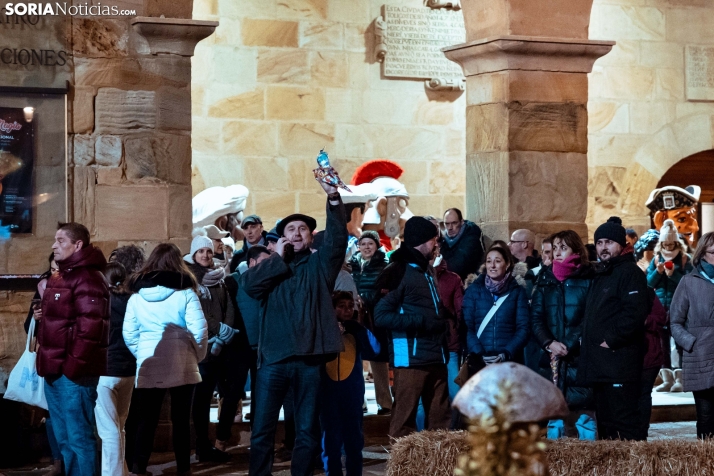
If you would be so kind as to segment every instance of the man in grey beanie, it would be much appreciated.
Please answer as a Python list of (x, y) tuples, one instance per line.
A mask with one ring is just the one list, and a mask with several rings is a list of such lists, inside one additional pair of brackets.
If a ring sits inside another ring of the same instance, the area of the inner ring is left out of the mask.
[(627, 245), (626, 232), (619, 217), (612, 217), (595, 231), (596, 250), (600, 261), (587, 298), (581, 346), (581, 360), (577, 378), (593, 388), (599, 438), (634, 440), (647, 439), (638, 430), (640, 383), (645, 347), (645, 321), (649, 312), (649, 303), (646, 279), (631, 253), (622, 254)]

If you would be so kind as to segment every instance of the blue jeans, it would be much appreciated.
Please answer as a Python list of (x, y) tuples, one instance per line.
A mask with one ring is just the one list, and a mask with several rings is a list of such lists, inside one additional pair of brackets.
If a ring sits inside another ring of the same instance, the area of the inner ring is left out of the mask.
[[(364, 446), (363, 427), (363, 412), (362, 407), (364, 395), (364, 386), (362, 374), (360, 371), (358, 375), (360, 381), (356, 382), (352, 374), (347, 380), (339, 382), (324, 381), (320, 404), (320, 421), (323, 433), (322, 441), (323, 449), (322, 458), (326, 476), (343, 476), (342, 461), (343, 447), (346, 459), (345, 464), (346, 476), (362, 476), (362, 451)], [(356, 368), (361, 371), (361, 366)], [(323, 379), (328, 380), (328, 376)]]
[(84, 379), (80, 382), (75, 382), (62, 375), (60, 378), (51, 383), (45, 378), (45, 394), (52, 423), (52, 428), (61, 452), (67, 476), (93, 476), (97, 474), (97, 440), (95, 434), (95, 420), (94, 409), (97, 397), (97, 391), (98, 377)]
[(50, 447), (51, 453), (53, 460), (62, 460), (62, 455), (60, 451), (59, 446), (56, 439), (52, 425), (52, 419), (48, 416), (45, 421), (45, 424), (48, 441)]
[(313, 474), (314, 465), (320, 446), (320, 429), (318, 417), (318, 399), (321, 381), (320, 371), (324, 360), (318, 357), (296, 357), (268, 365), (264, 364), (258, 369), (255, 385), (255, 394), (251, 396), (256, 402), (256, 408), (253, 419), (250, 454), (250, 476), (267, 476), (271, 474), (274, 452), (274, 440), (279, 417), (279, 413), (288, 390), (292, 388), (295, 411), (295, 445), (292, 456), (291, 471), (292, 476), (307, 476)]

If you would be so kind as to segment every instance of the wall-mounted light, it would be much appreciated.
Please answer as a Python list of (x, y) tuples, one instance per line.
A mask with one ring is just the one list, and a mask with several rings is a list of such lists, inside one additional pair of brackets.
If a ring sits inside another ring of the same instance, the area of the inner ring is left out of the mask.
[(26, 122), (31, 123), (33, 119), (35, 108), (33, 107), (28, 106), (23, 108), (24, 116)]

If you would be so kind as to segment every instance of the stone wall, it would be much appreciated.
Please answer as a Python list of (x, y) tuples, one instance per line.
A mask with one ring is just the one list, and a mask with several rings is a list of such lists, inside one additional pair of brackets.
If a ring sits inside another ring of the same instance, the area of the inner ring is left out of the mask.
[[(714, 3), (707, 0), (594, 0), (589, 38), (618, 41), (611, 53), (598, 60), (590, 77), (589, 110), (589, 202), (588, 223), (591, 235), (596, 226), (615, 213), (623, 216), (625, 224), (640, 231), (649, 228), (648, 209), (643, 205), (649, 194), (669, 168), (685, 157), (714, 147), (712, 121), (714, 102), (692, 102), (685, 98), (685, 45), (714, 45)], [(692, 176), (691, 182), (696, 184), (697, 178)]]
[(324, 197), (312, 177), (316, 154), (324, 146), (343, 177), (349, 179), (357, 165), (372, 158), (394, 159), (407, 169), (403, 178), (410, 195), (410, 208), (414, 213), (439, 215), (448, 207), (464, 207), (465, 94), (426, 92), (423, 81), (380, 79), (380, 64), (373, 60), (373, 20), (381, 14), (381, 4), (395, 4), (423, 8), (423, 0), (194, 0), (194, 18), (221, 21), (214, 35), (198, 45), (193, 61), (192, 95), (193, 101), (193, 195), (210, 186), (244, 184), (251, 190), (246, 212), (259, 214), (269, 227), (279, 218), (297, 211), (324, 218)]
[[(46, 17), (36, 32), (28, 31), (39, 44), (22, 43), (25, 47), (47, 48), (72, 52), (66, 67), (51, 74), (41, 69), (3, 71), (3, 84), (12, 86), (57, 87), (69, 83), (67, 115), (69, 219), (85, 224), (90, 231), (92, 240), (107, 255), (121, 244), (136, 243), (149, 252), (158, 242), (171, 241), (187, 252), (190, 243), (191, 221), (191, 57), (174, 54), (152, 55), (145, 39), (131, 27), (131, 17)], [(58, 200), (60, 210), (47, 211), (38, 198), (36, 222), (33, 235), (16, 237), (0, 243), (0, 273), (39, 274), (48, 269), (47, 258), (52, 244), (57, 220), (64, 220), (64, 201)], [(4, 376), (14, 365), (24, 348), (25, 334), (22, 327), (33, 293), (0, 291), (0, 392), (4, 391)], [(146, 16), (191, 19), (192, 0), (120, 0), (109, 3), (123, 9), (135, 9), (138, 16)], [(42, 183), (44, 166), (60, 167), (55, 193), (63, 195), (64, 155), (38, 150), (36, 161), (36, 183)], [(12, 45), (21, 33), (3, 27), (0, 32), (4, 44)], [(40, 119), (63, 122), (62, 112), (58, 110), (55, 117)]]
[[(191, 228), (190, 206), (191, 62), (189, 57), (173, 54), (149, 55), (145, 39), (132, 28), (129, 18), (74, 18), (72, 25), (72, 40), (75, 69), (70, 116), (70, 163), (73, 170), (72, 194), (74, 219), (88, 226), (95, 242), (107, 252), (124, 242), (138, 242), (149, 251), (157, 242), (173, 240), (183, 249), (188, 247)], [(139, 16), (151, 14), (177, 18), (191, 18), (192, 2), (147, 2), (133, 6)]]

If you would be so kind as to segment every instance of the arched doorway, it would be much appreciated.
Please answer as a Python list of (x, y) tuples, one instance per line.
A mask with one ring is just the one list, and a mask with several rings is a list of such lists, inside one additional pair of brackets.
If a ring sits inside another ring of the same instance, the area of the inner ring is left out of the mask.
[(714, 202), (714, 149), (694, 154), (683, 159), (672, 166), (662, 177), (657, 186), (658, 188), (666, 186), (677, 186), (683, 188), (690, 185), (697, 185), (702, 188), (699, 207), (699, 217), (700, 231), (714, 231), (702, 229), (703, 223), (708, 223), (707, 219), (703, 217), (702, 207), (707, 214), (708, 204)]

